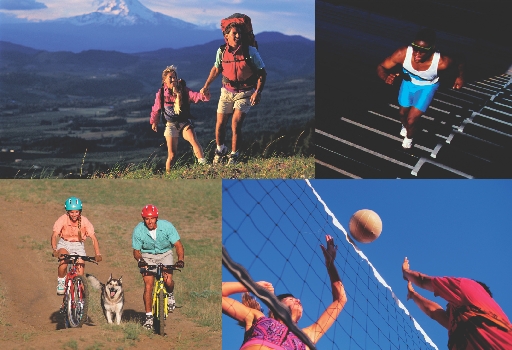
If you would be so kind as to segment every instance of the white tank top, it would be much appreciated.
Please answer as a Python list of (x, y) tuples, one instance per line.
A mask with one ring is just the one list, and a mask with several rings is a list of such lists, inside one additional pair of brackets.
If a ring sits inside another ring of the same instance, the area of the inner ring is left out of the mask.
[(411, 82), (416, 85), (431, 85), (437, 83), (439, 78), (437, 73), (439, 60), (440, 60), (440, 52), (435, 52), (433, 56), (432, 62), (430, 66), (427, 70), (423, 71), (418, 71), (412, 67), (412, 53), (413, 51), (412, 46), (408, 46), (403, 64), (403, 71), (411, 77)]

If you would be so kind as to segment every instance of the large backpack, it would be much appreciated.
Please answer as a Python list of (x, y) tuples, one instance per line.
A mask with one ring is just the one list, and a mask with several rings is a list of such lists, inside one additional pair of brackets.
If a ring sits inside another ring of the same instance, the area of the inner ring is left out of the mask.
[(240, 24), (243, 29), (243, 42), (248, 45), (258, 48), (253, 31), (252, 25), (250, 17), (244, 14), (238, 13), (234, 14), (221, 20), (221, 29), (223, 33), (225, 29), (229, 24), (234, 23)]
[[(235, 13), (228, 17), (221, 20), (221, 29), (223, 34), (225, 29), (229, 24), (234, 23), (239, 24), (242, 28), (242, 41), (243, 43), (242, 50), (245, 62), (247, 63), (253, 72), (254, 73), (258, 72), (256, 67), (250, 58), (249, 51), (249, 46), (252, 46), (258, 49), (257, 41), (255, 39), (255, 35), (254, 35), (251, 21), (250, 17), (244, 14), (239, 13)], [(227, 43), (220, 46), (221, 54), (221, 63), (227, 44)], [(230, 83), (236, 83), (235, 81)]]

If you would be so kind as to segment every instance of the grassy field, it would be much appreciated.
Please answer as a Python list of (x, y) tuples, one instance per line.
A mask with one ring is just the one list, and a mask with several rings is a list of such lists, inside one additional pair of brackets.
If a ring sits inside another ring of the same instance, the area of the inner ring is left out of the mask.
[[(23, 221), (23, 231), (15, 224), (8, 224), (4, 217), (0, 226), (4, 238), (9, 229), (14, 230), (13, 248), (3, 247), (17, 254), (30, 253), (38, 264), (44, 286), (50, 280), (51, 290), (42, 289), (38, 298), (54, 299), (55, 260), (50, 256), (49, 240), (54, 220), (64, 213), (63, 202), (69, 196), (74, 195), (82, 199), (84, 207), (83, 213), (94, 225), (104, 259), (98, 266), (85, 267), (105, 283), (110, 272), (118, 279), (122, 274), (127, 300), (122, 326), (107, 325), (97, 298), (92, 299), (89, 315), (96, 327), (83, 327), (75, 336), (37, 328), (17, 326), (15, 314), (14, 296), (9, 288), (12, 283), (8, 277), (10, 263), (3, 256), (0, 271), (0, 337), (28, 349), (39, 348), (35, 344), (51, 334), (53, 344), (62, 349), (136, 349), (142, 341), (148, 346), (152, 340), (158, 348), (176, 348), (185, 349), (196, 348), (205, 342), (212, 342), (213, 348), (220, 349), (221, 329), (220, 291), (221, 287), (221, 182), (214, 180), (182, 180), (166, 181), (153, 179), (148, 181), (140, 180), (113, 181), (109, 180), (86, 181), (74, 180), (29, 180), (25, 181), (9, 180), (0, 181), (0, 204), (9, 207), (4, 213), (12, 209), (10, 216)], [(143, 309), (142, 297), (143, 283), (132, 255), (131, 234), (136, 224), (141, 221), (140, 212), (142, 206), (149, 203), (156, 205), (159, 209), (161, 218), (172, 222), (180, 234), (185, 250), (185, 269), (175, 273), (176, 286), (175, 291), (178, 306), (183, 306), (171, 316), (173, 336), (166, 339), (153, 335), (141, 327), (140, 316)], [(93, 253), (92, 244), (89, 239), (86, 243), (86, 252)], [(42, 305), (39, 313), (44, 314), (48, 312)], [(11, 203), (15, 203), (15, 209), (10, 207)]]
[[(0, 133), (0, 178), (76, 178), (110, 169), (117, 165), (140, 164), (149, 161), (160, 170), (164, 168), (167, 153), (162, 125), (157, 133), (152, 131), (149, 124), (149, 115), (154, 99), (154, 94), (129, 98), (121, 97), (113, 100), (111, 105), (98, 105), (93, 101), (80, 107), (56, 106), (43, 110), (34, 106), (35, 112), (3, 111)], [(309, 76), (267, 84), (260, 104), (252, 108), (244, 122), (241, 150), (247, 158), (268, 158), (274, 154), (280, 157), (303, 156), (308, 157), (313, 155), (312, 135), (315, 112), (315, 95), (314, 76)], [(209, 161), (213, 159), (217, 102), (219, 97), (220, 87), (212, 89), (212, 102), (196, 104), (191, 107), (196, 126), (195, 131)], [(194, 163), (190, 145), (180, 137), (178, 155), (184, 164), (190, 165)], [(228, 123), (226, 145), (230, 143), (231, 131)]]

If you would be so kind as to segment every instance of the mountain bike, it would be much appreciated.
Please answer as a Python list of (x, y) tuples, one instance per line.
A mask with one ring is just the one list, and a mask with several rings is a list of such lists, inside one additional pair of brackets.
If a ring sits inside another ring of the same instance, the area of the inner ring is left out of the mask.
[[(174, 265), (165, 265), (161, 264), (155, 265), (147, 265), (139, 269), (141, 273), (152, 273), (155, 277), (152, 296), (152, 311), (154, 320), (158, 320), (158, 328), (155, 327), (156, 333), (165, 336), (165, 325), (168, 314), (168, 298), (164, 283), (163, 272), (166, 271), (173, 270), (182, 271)], [(150, 271), (155, 269), (157, 271)]]
[(68, 270), (65, 281), (65, 290), (62, 304), (59, 312), (64, 315), (64, 324), (66, 328), (71, 328), (82, 327), (83, 323), (86, 321), (89, 301), (88, 285), (84, 276), (77, 275), (77, 269), (78, 259), (99, 264), (95, 261), (95, 257), (92, 257), (76, 255), (62, 254), (58, 261), (70, 260), (71, 264), (68, 264)]

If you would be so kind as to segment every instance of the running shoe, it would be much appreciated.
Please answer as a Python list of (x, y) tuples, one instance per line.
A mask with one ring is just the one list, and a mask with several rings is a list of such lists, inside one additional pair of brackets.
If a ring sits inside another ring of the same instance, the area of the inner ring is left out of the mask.
[(239, 153), (237, 152), (235, 153), (231, 153), (228, 157), (228, 165), (233, 165), (237, 163), (238, 163), (238, 161)]
[(145, 321), (143, 325), (144, 328), (151, 330), (153, 329), (153, 315), (146, 315), (146, 317)]
[(175, 299), (173, 293), (174, 292), (170, 292), (169, 294), (168, 292), (168, 312), (173, 312), (176, 306)]
[(215, 155), (213, 160), (213, 164), (218, 164), (225, 155), (227, 155), (228, 151), (227, 147), (224, 145), (222, 145), (220, 152), (217, 148), (215, 151)]
[(412, 146), (413, 139), (412, 138), (410, 139), (406, 137), (405, 137), (403, 141), (402, 146), (405, 149), (410, 149)]
[(61, 280), (59, 278), (58, 282), (57, 291), (57, 295), (64, 295), (65, 291), (65, 279)]
[(406, 128), (402, 125), (401, 131), (400, 134), (401, 136), (405, 137), (407, 136), (407, 132)]

